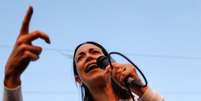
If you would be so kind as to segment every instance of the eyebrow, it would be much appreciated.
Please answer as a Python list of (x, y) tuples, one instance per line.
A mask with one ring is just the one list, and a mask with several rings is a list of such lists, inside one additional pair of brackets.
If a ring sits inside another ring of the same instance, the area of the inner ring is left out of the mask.
[(100, 51), (98, 49), (94, 48), (90, 48), (89, 51), (90, 52), (94, 50)]
[[(99, 49), (95, 48), (89, 48), (88, 52), (89, 51), (90, 52), (94, 50), (101, 51)], [(86, 54), (83, 52), (81, 52), (77, 54), (77, 56)]]
[(83, 52), (81, 52), (76, 55), (78, 56), (86, 54)]

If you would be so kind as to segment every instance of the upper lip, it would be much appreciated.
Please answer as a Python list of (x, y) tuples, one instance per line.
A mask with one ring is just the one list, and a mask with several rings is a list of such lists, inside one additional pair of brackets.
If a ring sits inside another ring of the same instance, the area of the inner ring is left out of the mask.
[(93, 69), (98, 67), (96, 63), (97, 62), (91, 62), (93, 63), (88, 63), (85, 70), (86, 73)]

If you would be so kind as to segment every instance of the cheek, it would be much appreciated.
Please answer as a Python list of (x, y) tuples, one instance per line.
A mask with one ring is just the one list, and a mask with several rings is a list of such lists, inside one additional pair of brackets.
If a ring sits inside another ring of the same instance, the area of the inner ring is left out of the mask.
[(76, 63), (77, 69), (76, 67), (78, 75), (83, 83), (87, 77), (85, 72), (84, 69), (83, 64), (82, 63), (78, 63), (77, 65)]
[(77, 70), (77, 72), (81, 82), (83, 82), (85, 85), (86, 77), (86, 73), (85, 75), (84, 70), (78, 67)]
[(82, 75), (84, 71), (83, 66), (81, 63), (77, 63), (76, 66), (77, 68), (76, 69), (79, 76), (81, 76)]

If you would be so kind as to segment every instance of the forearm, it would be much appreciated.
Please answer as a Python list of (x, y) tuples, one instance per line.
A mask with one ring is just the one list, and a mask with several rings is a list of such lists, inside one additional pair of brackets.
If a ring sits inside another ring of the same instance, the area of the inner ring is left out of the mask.
[(6, 74), (4, 80), (4, 92), (3, 101), (22, 101), (22, 96), (20, 84), (20, 78), (19, 76), (15, 76)]
[(22, 97), (21, 88), (22, 87), (18, 86), (15, 88), (10, 88), (4, 87), (4, 90), (3, 101), (22, 101)]
[(150, 88), (148, 87), (144, 93), (139, 99), (139, 101), (165, 101), (163, 97), (158, 93), (154, 91)]

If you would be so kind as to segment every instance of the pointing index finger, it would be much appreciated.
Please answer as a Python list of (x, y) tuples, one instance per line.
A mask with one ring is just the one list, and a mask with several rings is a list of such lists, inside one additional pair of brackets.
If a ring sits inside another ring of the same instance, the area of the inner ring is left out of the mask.
[(20, 34), (19, 36), (25, 34), (27, 34), (29, 31), (29, 26), (30, 22), (33, 12), (33, 7), (31, 6), (30, 5), (25, 16), (21, 27)]

